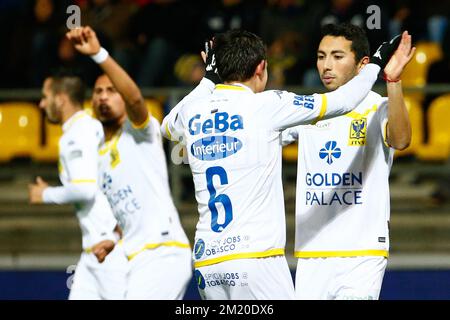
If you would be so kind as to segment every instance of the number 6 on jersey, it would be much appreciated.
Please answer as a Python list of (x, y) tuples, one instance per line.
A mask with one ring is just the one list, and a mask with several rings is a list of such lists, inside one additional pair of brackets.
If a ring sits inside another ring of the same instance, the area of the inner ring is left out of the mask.
[[(211, 212), (211, 229), (215, 232), (222, 232), (228, 224), (232, 221), (233, 217), (231, 200), (227, 195), (223, 194), (216, 196), (216, 190), (213, 184), (213, 178), (216, 174), (219, 176), (221, 185), (228, 184), (228, 180), (226, 172), (224, 168), (219, 166), (211, 167), (206, 170), (207, 187), (210, 194), (210, 198), (208, 204), (208, 206)], [(221, 224), (218, 223), (218, 210), (215, 203), (222, 203), (223, 207), (225, 211), (225, 221)]]

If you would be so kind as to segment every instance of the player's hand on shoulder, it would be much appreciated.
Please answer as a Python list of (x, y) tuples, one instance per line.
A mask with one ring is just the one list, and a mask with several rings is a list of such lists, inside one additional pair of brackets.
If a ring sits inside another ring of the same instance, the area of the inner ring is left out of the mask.
[(99, 52), (101, 47), (98, 39), (95, 32), (92, 28), (88, 26), (76, 28), (70, 30), (66, 34), (67, 39), (71, 41), (74, 46), (76, 50), (85, 55), (94, 55)]

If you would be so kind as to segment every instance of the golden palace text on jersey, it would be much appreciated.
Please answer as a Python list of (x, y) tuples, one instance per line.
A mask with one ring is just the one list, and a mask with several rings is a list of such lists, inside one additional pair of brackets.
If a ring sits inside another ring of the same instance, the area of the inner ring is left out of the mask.
[(361, 104), (353, 111), (343, 116), (318, 122), (316, 125), (300, 126), (283, 131), (283, 143), (299, 140), (298, 171), (296, 205), (296, 256), (300, 258), (321, 257), (387, 256), (389, 247), (388, 223), (390, 214), (389, 186), (388, 179), (393, 157), (393, 149), (386, 145), (387, 99), (371, 91)]

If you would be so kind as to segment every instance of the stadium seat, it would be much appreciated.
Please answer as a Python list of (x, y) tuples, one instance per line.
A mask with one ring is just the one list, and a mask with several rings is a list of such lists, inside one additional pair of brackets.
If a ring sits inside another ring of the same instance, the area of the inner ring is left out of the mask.
[(450, 94), (446, 94), (437, 98), (432, 101), (428, 110), (427, 118), (429, 130), (429, 142), (417, 151), (417, 155), (419, 159), (426, 161), (438, 161), (440, 162), (448, 160), (450, 153), (450, 128), (448, 121), (450, 118)]
[[(412, 60), (408, 64), (405, 68), (403, 72), (401, 77), (402, 83), (405, 87), (422, 87), (426, 85), (427, 75), (430, 64), (442, 58), (443, 54), (441, 46), (438, 43), (421, 41), (415, 45), (416, 51)], [(421, 93), (411, 93), (412, 97), (421, 102), (423, 101), (424, 95)]]
[(394, 155), (397, 157), (405, 156), (409, 155), (413, 155), (422, 147), (424, 135), (423, 128), (423, 110), (419, 102), (411, 95), (405, 95), (404, 100), (409, 113), (410, 123), (411, 121), (412, 134), (410, 146), (404, 150), (396, 150)]
[(418, 86), (423, 87), (426, 83), (426, 78), (428, 69), (430, 64), (442, 58), (443, 54), (442, 50), (439, 44), (432, 42), (419, 42), (415, 45), (416, 51), (413, 58), (406, 67), (402, 75), (402, 81), (403, 85), (408, 86)]
[(41, 142), (41, 114), (39, 109), (35, 104), (23, 102), (9, 102), (0, 104), (0, 139), (1, 143), (0, 154), (0, 161), (5, 162), (9, 161), (17, 157), (32, 157), (34, 153), (38, 152)]
[(62, 134), (62, 130), (61, 126), (56, 124), (51, 124), (46, 118), (45, 123), (45, 141), (44, 146), (39, 149), (40, 150), (34, 153), (33, 160), (41, 162), (57, 162), (59, 157), (59, 150), (58, 143), (60, 138)]
[(160, 102), (156, 99), (147, 98), (145, 100), (147, 107), (151, 113), (153, 117), (155, 117), (161, 124), (164, 116), (164, 113), (163, 108)]
[(283, 160), (290, 162), (296, 162), (298, 157), (298, 144), (296, 143), (292, 143), (282, 148), (282, 154)]

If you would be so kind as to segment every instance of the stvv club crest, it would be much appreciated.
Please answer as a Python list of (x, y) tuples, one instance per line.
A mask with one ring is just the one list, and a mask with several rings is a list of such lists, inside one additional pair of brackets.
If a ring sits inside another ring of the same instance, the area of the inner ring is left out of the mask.
[(351, 121), (350, 130), (349, 141), (348, 145), (351, 146), (364, 146), (366, 142), (367, 123), (367, 119), (365, 118), (359, 118), (361, 119), (356, 119)]

